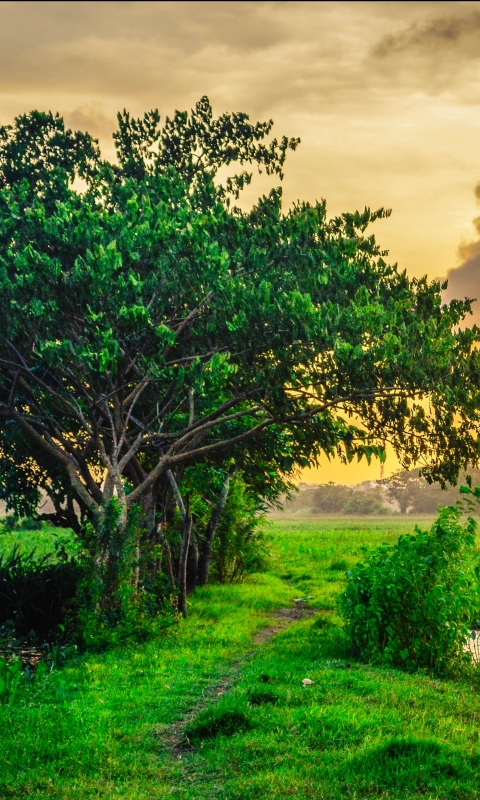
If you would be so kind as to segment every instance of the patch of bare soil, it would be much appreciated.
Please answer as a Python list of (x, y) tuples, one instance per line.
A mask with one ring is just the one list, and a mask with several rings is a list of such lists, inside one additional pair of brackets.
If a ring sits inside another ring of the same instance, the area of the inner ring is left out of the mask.
[[(242, 666), (248, 658), (252, 657), (257, 650), (251, 650), (232, 662), (220, 679), (205, 690), (201, 697), (182, 718), (167, 726), (159, 726), (156, 732), (163, 745), (167, 748), (172, 756), (181, 759), (185, 751), (191, 750), (191, 745), (185, 735), (185, 730), (189, 723), (202, 711), (214, 701), (219, 699), (231, 689), (240, 672)], [(320, 610), (300, 604), (293, 607), (283, 608), (276, 610), (273, 615), (276, 619), (275, 623), (263, 628), (253, 636), (252, 641), (256, 648), (265, 644), (281, 631), (293, 623), (311, 617)]]
[(303, 605), (296, 605), (293, 607), (280, 608), (272, 615), (276, 618), (277, 622), (270, 626), (263, 628), (253, 636), (253, 643), (256, 645), (261, 645), (266, 643), (274, 636), (290, 624), (303, 619), (309, 618), (315, 614), (319, 610)]

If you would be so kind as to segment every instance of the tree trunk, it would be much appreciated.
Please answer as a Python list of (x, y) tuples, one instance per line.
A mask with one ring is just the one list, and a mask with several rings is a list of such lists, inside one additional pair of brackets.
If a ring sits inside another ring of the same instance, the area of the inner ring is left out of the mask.
[(178, 609), (185, 619), (187, 616), (187, 606), (186, 602), (187, 590), (187, 563), (192, 527), (192, 517), (187, 508), (187, 512), (184, 521), (182, 541), (179, 561), (178, 580), (178, 588), (179, 592), (178, 601)]
[(166, 556), (168, 574), (171, 586), (173, 590), (177, 587), (176, 586), (173, 568), (173, 563), (170, 546), (163, 532), (163, 523), (159, 523), (157, 527), (157, 533), (158, 537), (162, 543), (162, 549)]
[(198, 565), (198, 573), (197, 584), (200, 586), (206, 585), (208, 579), (212, 554), (213, 543), (218, 525), (228, 497), (230, 481), (239, 469), (235, 467), (231, 473), (227, 473), (222, 487), (217, 505), (211, 515), (206, 531), (205, 536), (201, 544)]
[(122, 560), (128, 523), (128, 517), (126, 505), (123, 498), (112, 498), (104, 503), (100, 510), (97, 531), (96, 550), (94, 564), (102, 595), (100, 602), (101, 607), (106, 610), (114, 610), (118, 604), (118, 598), (117, 594), (122, 576)]
[(187, 561), (187, 595), (194, 591), (197, 583), (198, 571), (199, 552), (198, 541), (199, 541), (197, 532), (194, 526), (192, 524), (192, 531), (190, 543), (189, 555)]

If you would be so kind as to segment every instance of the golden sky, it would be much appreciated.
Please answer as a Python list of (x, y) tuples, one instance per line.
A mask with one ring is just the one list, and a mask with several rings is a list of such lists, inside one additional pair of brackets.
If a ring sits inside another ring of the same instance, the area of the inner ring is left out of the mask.
[[(276, 135), (300, 136), (303, 144), (288, 159), (284, 184), (284, 201), (326, 198), (330, 214), (380, 205), (394, 209), (390, 219), (376, 223), (377, 239), (410, 275), (449, 276), (451, 295), (480, 297), (480, 222), (478, 209), (480, 172), (480, 2), (197, 2), (0, 2), (0, 125), (10, 122), (15, 115), (35, 108), (60, 112), (71, 127), (88, 130), (100, 140), (105, 155), (113, 155), (111, 138), (117, 110), (126, 108), (136, 115), (157, 107), (163, 116), (189, 108), (206, 93), (216, 112), (242, 110), (255, 119), (274, 118)], [(306, 481), (337, 480), (348, 482), (378, 477), (379, 467), (326, 465), (303, 476)], [(251, 187), (251, 199), (264, 188), (260, 179)], [(387, 460), (386, 475), (396, 466), (391, 456)]]

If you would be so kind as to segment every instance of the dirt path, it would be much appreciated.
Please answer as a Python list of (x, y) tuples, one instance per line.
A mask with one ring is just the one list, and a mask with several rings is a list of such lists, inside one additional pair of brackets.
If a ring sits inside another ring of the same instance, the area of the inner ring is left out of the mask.
[(189, 723), (202, 711), (225, 694), (231, 689), (240, 673), (243, 664), (252, 657), (260, 646), (264, 645), (276, 635), (293, 623), (313, 616), (319, 610), (314, 608), (302, 606), (287, 607), (278, 609), (271, 615), (277, 620), (274, 624), (264, 627), (253, 636), (252, 642), (255, 647), (230, 663), (220, 679), (208, 687), (187, 713), (183, 717), (158, 731), (158, 737), (173, 757), (181, 758), (185, 751), (190, 749), (188, 741), (185, 736), (185, 730)]

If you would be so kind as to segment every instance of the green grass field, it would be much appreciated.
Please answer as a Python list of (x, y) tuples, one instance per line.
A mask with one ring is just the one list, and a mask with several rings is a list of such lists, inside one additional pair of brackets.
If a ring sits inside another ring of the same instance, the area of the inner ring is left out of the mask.
[[(371, 519), (275, 519), (269, 530), (273, 556), (268, 574), (252, 576), (240, 586), (208, 586), (190, 598), (190, 619), (168, 628), (157, 639), (96, 655), (85, 655), (71, 661), (36, 685), (27, 686), (12, 704), (0, 706), (0, 798), (76, 798), (215, 800), (346, 798), (429, 798), (437, 800), (480, 798), (479, 684), (438, 679), (360, 664), (351, 659), (334, 606), (348, 566), (357, 562), (362, 545), (393, 541), (403, 531), (412, 530), (412, 521), (394, 517)], [(293, 605), (294, 598), (313, 595), (314, 617), (293, 623), (265, 643), (253, 643), (254, 634), (270, 623), (276, 609)], [(29, 547), (41, 533), (45, 548), (47, 531), (28, 533)], [(1, 536), (0, 549), (5, 549), (18, 534)], [(302, 679), (314, 681), (304, 689)]]

